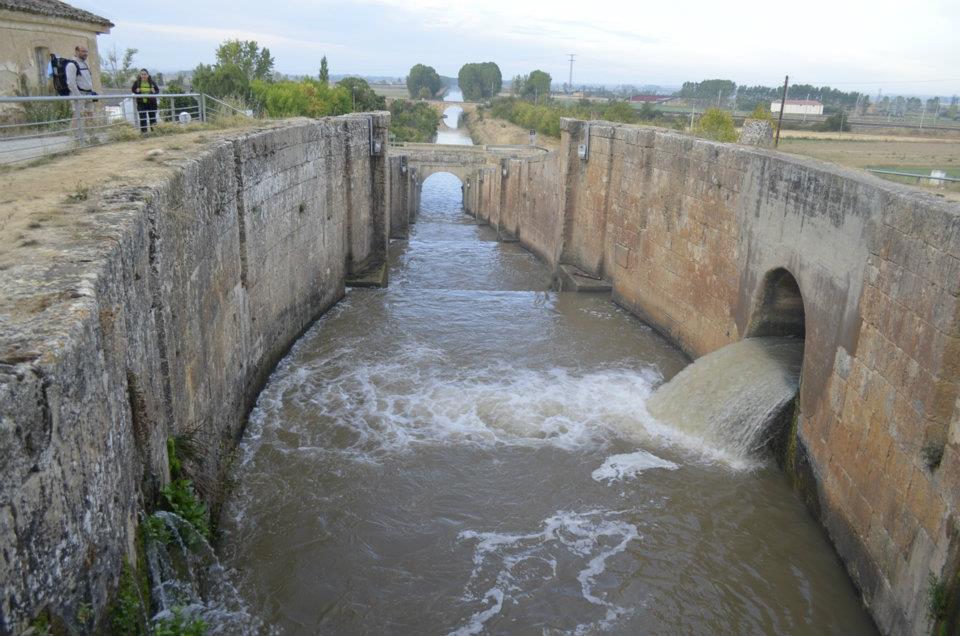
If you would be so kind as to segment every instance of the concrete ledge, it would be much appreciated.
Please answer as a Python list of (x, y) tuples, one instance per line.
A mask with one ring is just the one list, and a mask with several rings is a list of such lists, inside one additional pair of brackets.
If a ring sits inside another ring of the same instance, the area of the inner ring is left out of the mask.
[(572, 265), (560, 264), (558, 274), (560, 286), (560, 291), (589, 292), (602, 292), (609, 293), (612, 289), (612, 284), (608, 281), (590, 275)]

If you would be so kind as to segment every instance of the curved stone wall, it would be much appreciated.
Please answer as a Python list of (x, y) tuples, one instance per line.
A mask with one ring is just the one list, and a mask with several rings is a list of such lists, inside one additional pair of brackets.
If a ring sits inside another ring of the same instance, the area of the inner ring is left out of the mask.
[(960, 538), (960, 242), (960, 206), (928, 194), (820, 162), (760, 149), (700, 140), (658, 129), (563, 119), (560, 152), (535, 161), (511, 160), (505, 178), (500, 169), (486, 169), (472, 181), (464, 204), (471, 213), (509, 231), (553, 265), (568, 264), (612, 283), (614, 300), (651, 322), (695, 358), (746, 336), (762, 317), (763, 288), (769, 274), (785, 269), (797, 283), (802, 300), (806, 341), (797, 430), (787, 467), (825, 527), (881, 629), (888, 634), (924, 634), (930, 631), (927, 609), (931, 577), (956, 593)]
[[(237, 441), (250, 406), (275, 363), (309, 324), (343, 295), (346, 273), (384, 259), (387, 240), (389, 189), (385, 155), (372, 152), (372, 138), (385, 147), (389, 113), (293, 121), (204, 145), (192, 158), (173, 167), (163, 179), (135, 189), (117, 189), (91, 194), (89, 239), (68, 247), (47, 264), (23, 263), (0, 276), (0, 518), (0, 634), (19, 633), (42, 610), (75, 629), (83, 624), (77, 610), (86, 602), (99, 617), (118, 580), (123, 558), (134, 560), (137, 514), (167, 479), (167, 436), (189, 432), (206, 450), (197, 467), (198, 481), (212, 489)], [(32, 303), (42, 291), (43, 304)]]

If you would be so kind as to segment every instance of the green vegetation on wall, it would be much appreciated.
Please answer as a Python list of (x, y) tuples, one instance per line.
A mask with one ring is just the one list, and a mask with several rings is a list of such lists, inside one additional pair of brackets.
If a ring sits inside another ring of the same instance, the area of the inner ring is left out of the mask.
[[(128, 562), (124, 561), (116, 595), (108, 610), (108, 629), (111, 636), (142, 636), (148, 634), (147, 625), (149, 610), (149, 587), (146, 578), (144, 562), (135, 570)], [(142, 543), (138, 548), (142, 553)]]
[[(192, 525), (202, 537), (209, 540), (212, 535), (210, 517), (206, 506), (197, 496), (191, 481), (184, 475), (176, 438), (168, 438), (167, 445), (171, 482), (161, 489), (161, 508), (173, 512)], [(156, 530), (147, 525), (147, 531)]]
[(207, 632), (207, 626), (206, 622), (198, 618), (191, 618), (185, 614), (182, 608), (176, 607), (172, 610), (170, 617), (165, 617), (157, 621), (153, 626), (153, 636), (204, 636)]

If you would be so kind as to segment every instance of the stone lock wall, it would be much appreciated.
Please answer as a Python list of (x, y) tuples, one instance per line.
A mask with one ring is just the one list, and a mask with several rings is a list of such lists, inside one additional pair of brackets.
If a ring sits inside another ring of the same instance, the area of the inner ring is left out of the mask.
[(557, 212), (560, 201), (560, 193), (557, 187), (560, 171), (560, 162), (557, 153), (541, 154), (529, 160), (511, 158), (503, 159), (500, 167), (487, 167), (465, 181), (464, 210), (497, 228), (503, 237), (519, 239), (522, 245), (552, 265), (556, 264), (558, 256), (557, 248), (562, 228), (561, 217)]
[[(235, 447), (247, 412), (271, 369), (305, 327), (343, 295), (347, 269), (385, 256), (388, 227), (389, 183), (385, 157), (371, 156), (370, 130), (385, 148), (389, 113), (294, 121), (209, 144), (194, 156), (172, 167), (164, 178), (135, 189), (115, 189), (96, 194), (89, 239), (64, 247), (62, 257), (43, 267), (25, 263), (1, 278), (3, 331), (0, 340), (0, 582), (0, 634), (19, 633), (42, 609), (69, 625), (77, 625), (79, 604), (88, 602), (99, 616), (119, 578), (122, 560), (134, 558), (135, 529), (143, 504), (167, 478), (166, 437), (184, 432), (196, 437), (207, 451), (199, 461), (198, 481), (215, 485), (227, 454)], [(35, 297), (38, 289), (49, 292), (34, 312), (15, 311), (17, 301)]]
[(955, 589), (960, 553), (960, 302), (960, 207), (935, 197), (834, 166), (755, 148), (710, 142), (651, 128), (563, 119), (561, 150), (536, 161), (508, 160), (508, 177), (490, 169), (465, 199), (467, 210), (507, 231), (554, 266), (568, 264), (612, 282), (614, 299), (662, 331), (694, 358), (752, 334), (768, 281), (786, 271), (797, 283), (802, 299), (806, 344), (795, 443), (787, 466), (824, 526), (882, 632), (890, 634), (926, 634), (932, 629), (926, 610), (931, 576)]

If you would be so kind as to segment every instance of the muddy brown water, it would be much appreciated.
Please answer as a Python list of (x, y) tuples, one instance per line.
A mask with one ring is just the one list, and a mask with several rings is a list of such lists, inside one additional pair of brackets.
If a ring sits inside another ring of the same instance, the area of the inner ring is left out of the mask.
[(652, 391), (689, 364), (677, 349), (604, 296), (552, 292), (548, 268), (515, 243), (497, 243), (495, 233), (462, 213), (460, 181), (441, 173), (424, 182), (421, 213), (407, 240), (393, 242), (389, 289), (355, 290), (305, 334), (274, 372), (250, 417), (237, 476), (239, 488), (226, 510), (221, 552), (251, 610), (280, 634), (867, 634), (876, 633), (834, 551), (775, 466), (762, 456), (736, 455), (713, 440), (677, 431), (650, 416), (645, 405)]

